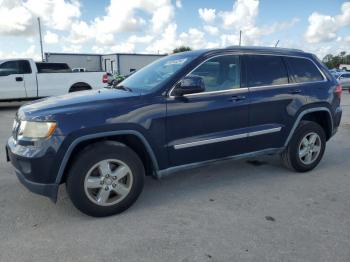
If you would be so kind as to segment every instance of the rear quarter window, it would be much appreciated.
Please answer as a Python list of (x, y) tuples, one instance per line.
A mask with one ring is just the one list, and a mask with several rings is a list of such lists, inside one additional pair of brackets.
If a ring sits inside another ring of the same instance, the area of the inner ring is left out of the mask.
[(297, 83), (301, 83), (310, 82), (320, 81), (324, 80), (324, 78), (317, 67), (311, 60), (303, 58), (286, 57), (285, 59), (287, 60), (291, 68), (291, 74), (294, 79)]

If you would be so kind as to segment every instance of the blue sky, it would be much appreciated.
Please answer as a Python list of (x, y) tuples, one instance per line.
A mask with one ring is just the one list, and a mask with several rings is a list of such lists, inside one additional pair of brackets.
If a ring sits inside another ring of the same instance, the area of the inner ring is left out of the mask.
[(243, 32), (243, 45), (272, 45), (280, 39), (280, 46), (286, 47), (299, 48), (316, 53), (321, 58), (328, 53), (337, 53), (343, 50), (350, 52), (350, 1), (332, 0), (296, 0), (292, 1), (254, 0), (223, 0), (217, 1), (203, 0), (199, 1), (189, 0), (106, 0), (93, 1), (89, 0), (25, 0), (0, 0), (0, 57), (33, 57), (38, 60), (40, 56), (36, 17), (40, 16), (42, 21), (45, 52), (76, 52), (99, 53), (126, 52), (167, 53), (179, 45), (188, 45), (194, 49), (220, 47), (237, 44), (240, 28)]

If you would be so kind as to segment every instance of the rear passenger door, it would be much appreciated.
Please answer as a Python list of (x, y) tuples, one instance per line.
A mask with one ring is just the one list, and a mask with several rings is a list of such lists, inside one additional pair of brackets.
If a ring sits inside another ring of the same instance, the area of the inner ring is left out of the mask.
[(287, 64), (284, 57), (276, 55), (244, 55), (243, 59), (246, 72), (246, 82), (250, 92), (251, 101), (250, 113), (249, 117), (250, 125), (253, 130), (250, 134), (249, 139), (249, 143), (253, 151), (257, 151), (267, 149), (278, 148), (282, 147), (294, 123), (294, 116), (300, 107), (305, 104), (306, 100), (304, 86), (294, 83), (288, 73)]

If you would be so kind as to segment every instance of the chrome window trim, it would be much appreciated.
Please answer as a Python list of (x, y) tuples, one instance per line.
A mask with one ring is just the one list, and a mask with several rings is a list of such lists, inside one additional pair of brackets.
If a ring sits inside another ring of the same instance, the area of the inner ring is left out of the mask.
[(281, 131), (282, 127), (275, 127), (277, 128), (273, 128), (262, 130), (239, 134), (228, 136), (221, 137), (217, 138), (208, 139), (180, 144), (173, 145), (175, 150), (188, 148), (203, 145), (211, 144), (215, 143), (228, 141), (232, 140), (236, 140), (238, 139), (251, 137), (261, 135), (273, 133)]
[(172, 95), (173, 90), (175, 89), (177, 84), (185, 77), (189, 75), (199, 67), (203, 64), (211, 59), (218, 57), (225, 56), (232, 56), (255, 55), (274, 56), (287, 57), (298, 58), (303, 59), (310, 60), (318, 70), (324, 79), (320, 81), (312, 81), (304, 82), (296, 83), (298, 82), (293, 83), (274, 85), (255, 86), (249, 87), (230, 89), (223, 90), (217, 91), (213, 91), (197, 93), (184, 95), (184, 97), (189, 97), (199, 95), (200, 95), (229, 92), (233, 91), (242, 90), (246, 91), (250, 89), (250, 88), (254, 89), (258, 88), (275, 87), (281, 87), (294, 85), (298, 85), (314, 83), (323, 83), (329, 81), (324, 73), (320, 68), (311, 58), (307, 57), (293, 55), (273, 54), (265, 53), (243, 52), (238, 52), (236, 53), (229, 53), (217, 55), (208, 58), (203, 61), (187, 74), (174, 84), (168, 93), (168, 97), (170, 98), (174, 98), (176, 97)]

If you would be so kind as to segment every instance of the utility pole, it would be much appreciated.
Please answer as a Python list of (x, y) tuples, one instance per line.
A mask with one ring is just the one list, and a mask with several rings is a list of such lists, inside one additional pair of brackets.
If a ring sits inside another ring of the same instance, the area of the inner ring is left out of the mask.
[(280, 40), (278, 40), (275, 45), (275, 49), (278, 45)]
[(44, 55), (43, 50), (42, 35), (41, 26), (40, 17), (36, 18), (38, 19), (39, 35), (40, 39), (40, 44), (41, 52), (42, 62), (44, 62)]
[(241, 46), (242, 32), (242, 30), (240, 30), (239, 42), (239, 46)]

